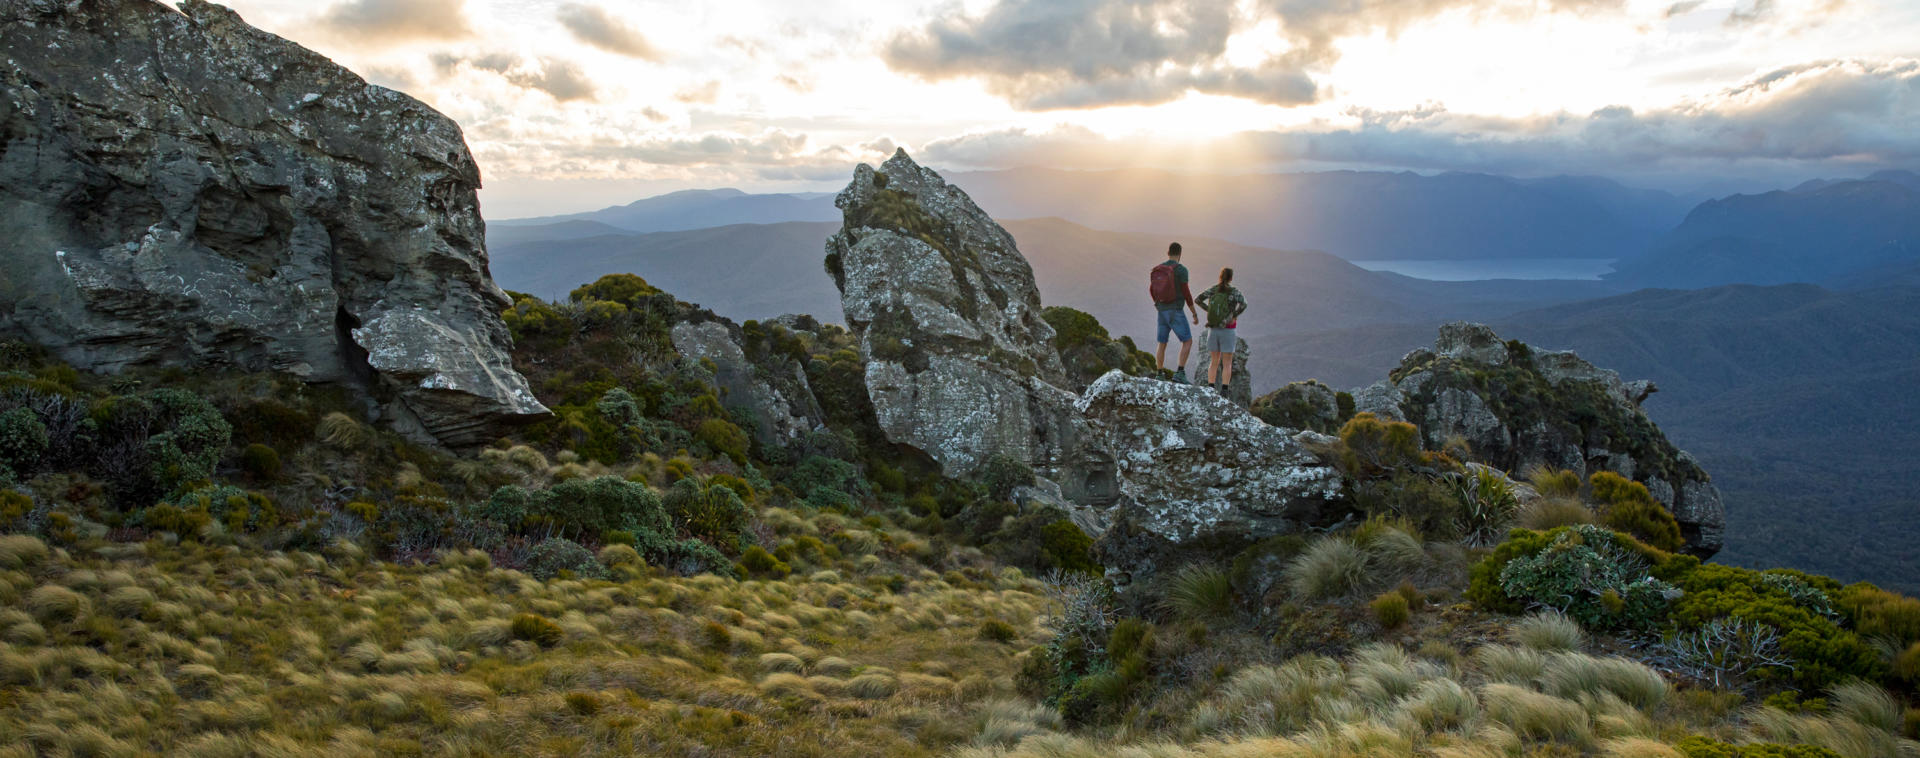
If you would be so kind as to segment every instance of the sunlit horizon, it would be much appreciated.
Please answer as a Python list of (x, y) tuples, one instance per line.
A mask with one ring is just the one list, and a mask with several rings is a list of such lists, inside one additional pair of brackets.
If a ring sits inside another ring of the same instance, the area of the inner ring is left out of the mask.
[(509, 218), (588, 210), (682, 189), (731, 187), (754, 192), (827, 191), (843, 184), (854, 163), (880, 161), (899, 146), (940, 170), (1155, 168), (1191, 172), (1267, 173), (1334, 170), (1474, 171), (1518, 176), (1599, 175), (1634, 186), (1707, 194), (1920, 166), (1920, 5), (1887, 0), (1765, 0), (1657, 2), (1638, 0), (1458, 0), (1409, 6), (1388, 2), (1329, 4), (1292, 0), (861, 3), (581, 3), (544, 0), (341, 0), (318, 6), (294, 0), (235, 0), (231, 5), (251, 22), (328, 55), (378, 84), (410, 93), (460, 122), (484, 173), (488, 216)]

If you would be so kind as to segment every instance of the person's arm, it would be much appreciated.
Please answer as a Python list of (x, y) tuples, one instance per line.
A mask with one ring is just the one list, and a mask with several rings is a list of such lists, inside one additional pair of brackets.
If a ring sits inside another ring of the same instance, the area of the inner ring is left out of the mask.
[(1235, 309), (1232, 316), (1229, 321), (1237, 321), (1237, 317), (1245, 312), (1247, 308), (1247, 304), (1243, 294), (1236, 290)]
[(1189, 283), (1183, 279), (1180, 283), (1181, 292), (1184, 298), (1186, 306), (1190, 312), (1190, 317), (1193, 323), (1198, 324), (1197, 310), (1194, 298), (1191, 293)]

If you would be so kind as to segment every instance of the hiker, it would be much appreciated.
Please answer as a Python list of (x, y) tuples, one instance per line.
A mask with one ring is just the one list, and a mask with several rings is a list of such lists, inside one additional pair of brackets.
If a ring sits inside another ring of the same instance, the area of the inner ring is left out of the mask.
[(1237, 350), (1237, 338), (1235, 332), (1237, 317), (1245, 311), (1246, 303), (1240, 291), (1231, 286), (1233, 268), (1222, 268), (1217, 285), (1206, 290), (1196, 298), (1196, 302), (1208, 312), (1205, 345), (1210, 355), (1207, 385), (1224, 395), (1231, 380), (1234, 354)]
[(1178, 357), (1178, 365), (1172, 380), (1176, 383), (1187, 383), (1185, 367), (1192, 344), (1191, 331), (1187, 320), (1181, 320), (1179, 312), (1184, 302), (1193, 324), (1199, 323), (1195, 301), (1190, 291), (1188, 270), (1180, 263), (1182, 249), (1178, 241), (1169, 245), (1167, 260), (1153, 269), (1150, 275), (1150, 293), (1157, 309), (1157, 341), (1156, 362), (1159, 369), (1164, 370), (1165, 356), (1170, 332), (1178, 337), (1181, 345)]

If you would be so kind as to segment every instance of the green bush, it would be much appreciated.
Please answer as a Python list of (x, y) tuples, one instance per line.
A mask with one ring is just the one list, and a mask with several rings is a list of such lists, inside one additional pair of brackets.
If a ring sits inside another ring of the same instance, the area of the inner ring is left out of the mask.
[(1103, 570), (1092, 554), (1093, 540), (1068, 519), (1060, 519), (1044, 525), (1041, 530), (1041, 548), (1043, 556), (1051, 566), (1067, 571), (1098, 575)]
[(599, 578), (603, 576), (603, 569), (592, 552), (580, 544), (564, 538), (551, 537), (533, 546), (529, 551), (525, 570), (529, 575), (542, 579), (551, 579), (566, 573), (579, 578)]
[(850, 501), (854, 495), (864, 491), (858, 468), (852, 464), (841, 460), (815, 455), (807, 458), (797, 465), (788, 477), (788, 485), (794, 492), (805, 494), (811, 503), (815, 489), (828, 489), (842, 494)]
[(1764, 625), (1780, 632), (1780, 650), (1793, 660), (1791, 667), (1766, 667), (1757, 672), (1762, 678), (1783, 681), (1804, 690), (1820, 690), (1851, 677), (1875, 681), (1887, 673), (1886, 665), (1871, 644), (1796, 600), (1792, 594), (1768, 582), (1761, 572), (1715, 564), (1699, 564), (1691, 559), (1677, 560), (1662, 571), (1674, 575), (1673, 582), (1684, 594), (1672, 605), (1670, 621), (1678, 630), (1699, 629), (1713, 620), (1731, 618)]
[(630, 273), (607, 274), (591, 283), (572, 290), (569, 294), (569, 299), (574, 302), (597, 300), (631, 306), (640, 305), (642, 300), (660, 293), (660, 290), (652, 286), (641, 277)]
[(1595, 526), (1583, 525), (1560, 530), (1544, 548), (1532, 554), (1513, 558), (1500, 572), (1500, 587), (1506, 596), (1533, 606), (1552, 608), (1562, 612), (1587, 627), (1597, 629), (1649, 629), (1663, 620), (1673, 586), (1650, 576), (1648, 561), (1632, 548), (1622, 543), (1620, 535)]
[(623, 428), (640, 426), (645, 422), (645, 416), (638, 401), (632, 393), (622, 387), (616, 387), (605, 392), (595, 404), (596, 411), (610, 423)]
[(152, 392), (150, 398), (165, 430), (148, 438), (147, 452), (151, 460), (151, 476), (157, 487), (167, 493), (177, 492), (188, 485), (210, 479), (222, 453), (230, 441), (231, 427), (214, 407), (199, 395), (183, 390), (167, 388)]
[(512, 636), (516, 639), (533, 642), (542, 647), (551, 647), (559, 643), (565, 636), (564, 629), (554, 622), (542, 616), (530, 613), (521, 613), (513, 618), (510, 625)]
[(1677, 520), (1653, 498), (1646, 486), (1609, 471), (1594, 472), (1589, 480), (1594, 498), (1601, 506), (1601, 523), (1615, 531), (1630, 534), (1651, 546), (1669, 552), (1678, 551), (1684, 544)]
[(1417, 467), (1425, 462), (1421, 447), (1419, 431), (1413, 424), (1395, 421), (1385, 421), (1370, 413), (1358, 413), (1340, 429), (1339, 437), (1341, 444), (1338, 454), (1341, 470), (1348, 475), (1357, 478), (1377, 477), (1393, 471)]
[(708, 418), (699, 423), (695, 431), (695, 439), (717, 453), (724, 455), (738, 464), (746, 464), (751, 446), (751, 439), (740, 427), (728, 421), (717, 418)]
[(280, 456), (274, 448), (260, 443), (255, 443), (247, 446), (241, 453), (239, 457), (240, 468), (257, 481), (272, 481), (279, 476), (282, 466)]
[(1010, 500), (1014, 490), (1021, 487), (1034, 485), (1035, 479), (1034, 472), (1029, 465), (1010, 456), (995, 454), (982, 463), (978, 473), (978, 478), (987, 491), (989, 497), (999, 500)]
[(36, 470), (49, 445), (48, 430), (33, 410), (21, 407), (0, 414), (0, 470), (8, 470), (22, 478)]
[(1405, 624), (1411, 617), (1410, 603), (1407, 597), (1399, 592), (1389, 591), (1376, 596), (1369, 604), (1376, 621), (1385, 629), (1395, 629)]
[(791, 566), (773, 555), (761, 546), (753, 545), (743, 551), (739, 564), (740, 569), (751, 576), (760, 577), (783, 578), (791, 573)]
[(751, 518), (750, 511), (735, 491), (727, 487), (686, 477), (675, 483), (665, 493), (662, 502), (676, 529), (718, 544), (733, 546), (737, 545)]
[(673, 534), (673, 525), (658, 496), (647, 486), (612, 476), (567, 480), (533, 496), (532, 514), (575, 534), (596, 535), (612, 530), (632, 532), (644, 542), (650, 534), (657, 540)]

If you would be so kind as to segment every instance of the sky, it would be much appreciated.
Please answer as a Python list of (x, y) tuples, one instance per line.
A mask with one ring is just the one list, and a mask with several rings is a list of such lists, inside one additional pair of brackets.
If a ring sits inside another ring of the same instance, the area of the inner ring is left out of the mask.
[(230, 0), (248, 22), (324, 53), (375, 83), (407, 92), (459, 121), (484, 173), (483, 208), (491, 219), (591, 210), (677, 189), (731, 187), (754, 191), (820, 191), (843, 186), (855, 163), (881, 161), (898, 146), (943, 172), (1036, 166), (1088, 170), (1135, 167), (1233, 173), (1343, 169), (1483, 172), (1522, 176), (1601, 175), (1633, 185), (1697, 194), (1788, 185), (1808, 178), (1860, 176), (1883, 168), (1920, 169), (1920, 0), (807, 0), (708, 0), (694, 3), (635, 0)]

